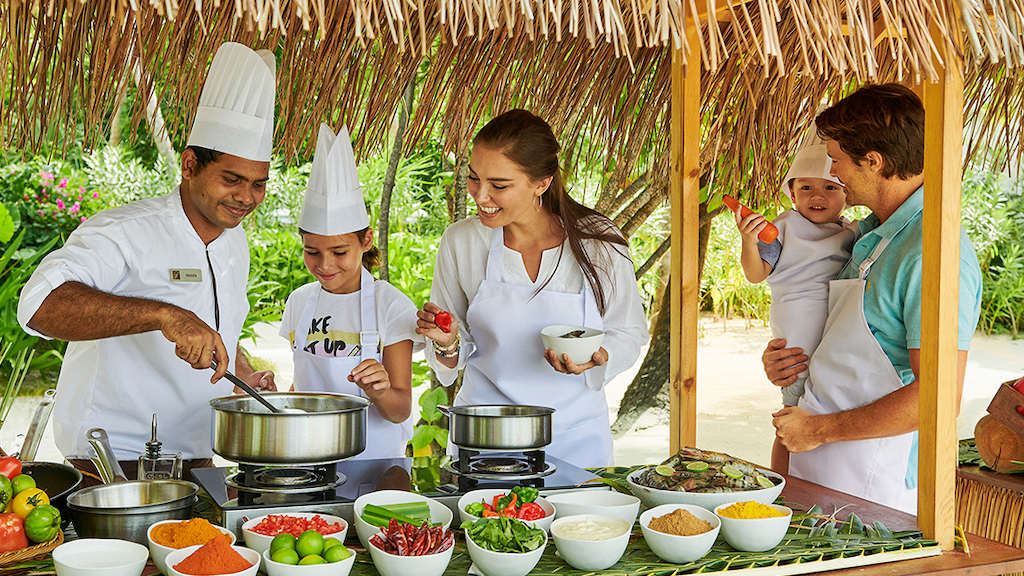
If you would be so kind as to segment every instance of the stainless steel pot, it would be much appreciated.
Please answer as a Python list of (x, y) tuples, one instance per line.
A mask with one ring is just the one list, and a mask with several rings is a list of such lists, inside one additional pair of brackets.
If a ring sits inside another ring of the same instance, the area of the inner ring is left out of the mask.
[(70, 495), (67, 503), (77, 535), (81, 538), (111, 538), (124, 539), (147, 545), (147, 531), (152, 524), (164, 520), (189, 519), (199, 486), (191, 482), (176, 480), (149, 480), (121, 482), (96, 486), (83, 489)]
[(271, 413), (250, 396), (238, 395), (213, 399), (210, 403), (214, 410), (212, 437), (212, 448), (215, 453), (228, 460), (239, 463), (273, 465), (310, 465), (331, 463), (357, 455), (365, 449), (367, 399), (345, 394), (295, 393), (271, 393), (261, 395), (275, 406), (301, 409), (305, 413)]
[(503, 451), (519, 451), (539, 449), (551, 443), (553, 408), (537, 406), (503, 405), (472, 405), (468, 406), (449, 407), (439, 406), (440, 410), (449, 416), (450, 439), (456, 446), (474, 450)]

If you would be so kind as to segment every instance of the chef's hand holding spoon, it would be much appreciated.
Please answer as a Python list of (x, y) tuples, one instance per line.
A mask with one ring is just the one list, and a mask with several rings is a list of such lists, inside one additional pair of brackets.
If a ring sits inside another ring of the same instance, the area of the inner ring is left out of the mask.
[[(166, 313), (161, 317), (160, 329), (164, 337), (175, 344), (175, 354), (196, 369), (208, 369), (215, 358), (228, 358), (227, 350), (219, 334), (194, 313), (175, 306), (167, 306)], [(211, 378), (211, 383), (217, 382), (228, 371), (228, 362), (220, 362)]]
[(608, 360), (608, 353), (603, 347), (594, 353), (590, 361), (582, 364), (575, 364), (568, 354), (563, 354), (561, 360), (554, 350), (548, 349), (544, 351), (544, 357), (553, 368), (558, 372), (568, 374), (580, 374), (596, 366), (603, 366)]

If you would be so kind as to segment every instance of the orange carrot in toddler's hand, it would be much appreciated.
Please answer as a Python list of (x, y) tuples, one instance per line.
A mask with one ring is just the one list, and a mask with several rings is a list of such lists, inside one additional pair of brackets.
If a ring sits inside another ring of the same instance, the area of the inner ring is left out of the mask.
[[(730, 196), (726, 195), (722, 197), (722, 201), (728, 208), (734, 212), (739, 211), (742, 219), (754, 212), (753, 211)], [(771, 243), (777, 238), (779, 232), (776, 226), (769, 221), (765, 220), (767, 224), (758, 235), (758, 239), (766, 243)]]

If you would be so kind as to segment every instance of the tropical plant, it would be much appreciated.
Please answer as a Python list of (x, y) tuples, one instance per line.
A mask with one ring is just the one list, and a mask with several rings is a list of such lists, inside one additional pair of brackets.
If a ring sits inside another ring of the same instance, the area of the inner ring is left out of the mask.
[(741, 239), (732, 217), (718, 217), (711, 222), (712, 229), (709, 239), (702, 280), (701, 292), (703, 309), (710, 310), (717, 316), (731, 317), (737, 315), (750, 320), (757, 320), (763, 323), (767, 322), (768, 310), (771, 300), (770, 291), (766, 283), (752, 284), (745, 277), (740, 263), (740, 253)]
[(166, 165), (162, 157), (155, 155), (155, 163), (151, 166), (134, 155), (135, 149), (119, 146), (105, 146), (84, 157), (85, 175), (90, 189), (99, 193), (98, 197), (101, 201), (100, 209), (115, 207), (140, 199), (168, 193), (178, 182), (167, 175)]
[(9, 165), (0, 171), (0, 199), (5, 205), (15, 228), (26, 231), (21, 243), (27, 248), (37, 247), (46, 244), (53, 238), (65, 238), (83, 221), (98, 210), (99, 191), (87, 190), (85, 175), (66, 164), (30, 160)]
[(1003, 175), (984, 171), (969, 171), (963, 183), (962, 222), (974, 244), (982, 274), (983, 291), (979, 329), (988, 334), (995, 332), (1008, 332), (1017, 337), (1024, 325), (1024, 235), (1021, 231), (1024, 226), (1024, 192), (1020, 183)]

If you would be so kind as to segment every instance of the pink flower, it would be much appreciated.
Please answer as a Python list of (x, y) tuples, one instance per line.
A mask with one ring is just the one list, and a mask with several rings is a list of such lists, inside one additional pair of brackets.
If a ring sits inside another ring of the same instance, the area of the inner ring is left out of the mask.
[(86, 222), (87, 218), (83, 216), (84, 217), (81, 217), (80, 223), (82, 223)]
[(78, 202), (83, 200), (83, 197), (80, 193), (77, 197)]
[(92, 195), (92, 198), (97, 199), (99, 198), (99, 194), (98, 192), (94, 192)]
[(40, 175), (43, 179), (48, 181), (51, 182), (54, 180), (55, 176), (54, 174), (47, 172), (44, 171), (40, 173)]
[(49, 199), (49, 195), (45, 193), (43, 195), (44, 199)]
[(56, 204), (58, 208), (58, 209), (63, 210), (65, 207), (63, 200), (58, 198)]
[(41, 209), (37, 210), (37, 212), (38, 214), (43, 215), (45, 214), (45, 211)]
[(66, 189), (68, 184), (68, 180), (66, 177), (62, 177), (58, 185), (59, 188)]
[(68, 209), (69, 213), (74, 214), (80, 211), (80, 206), (79, 202), (76, 202)]
[(80, 195), (86, 193), (86, 190), (84, 186), (80, 186), (78, 191)]

